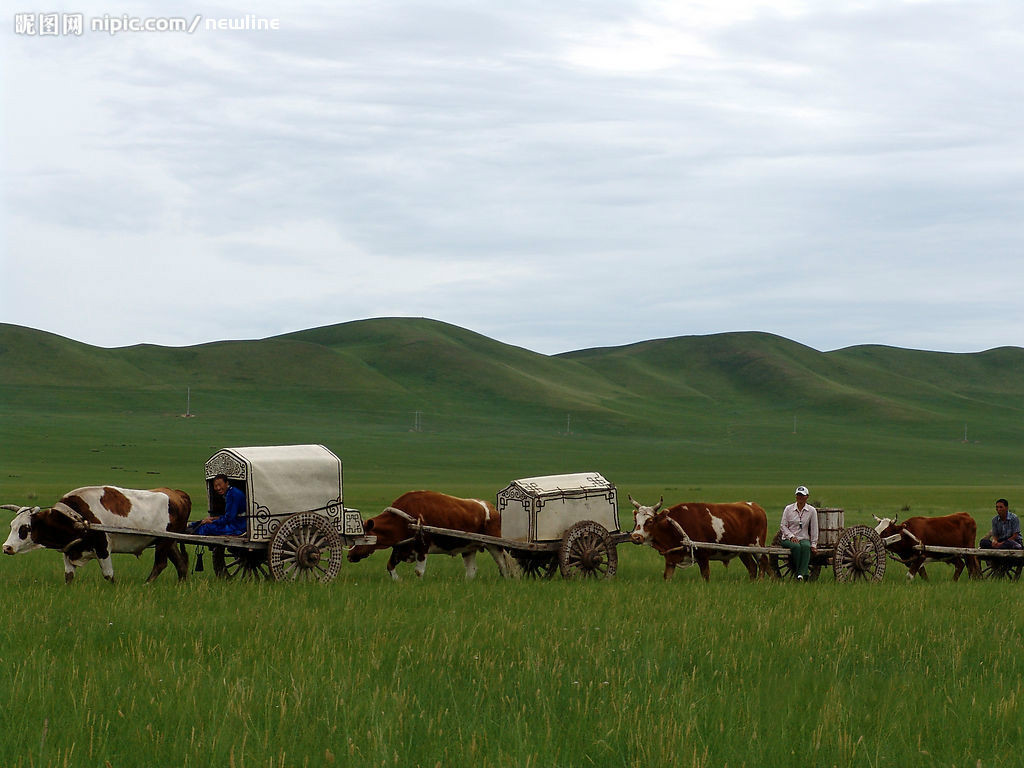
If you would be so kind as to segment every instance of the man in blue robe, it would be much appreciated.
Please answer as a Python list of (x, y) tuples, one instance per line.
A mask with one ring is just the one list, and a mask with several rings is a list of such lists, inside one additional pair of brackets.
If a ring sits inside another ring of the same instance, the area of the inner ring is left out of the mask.
[(244, 534), (246, 529), (245, 508), (245, 495), (241, 490), (230, 485), (225, 475), (221, 474), (215, 477), (213, 481), (213, 490), (224, 497), (224, 513), (219, 516), (209, 516), (199, 522), (193, 532), (202, 535), (239, 535)]

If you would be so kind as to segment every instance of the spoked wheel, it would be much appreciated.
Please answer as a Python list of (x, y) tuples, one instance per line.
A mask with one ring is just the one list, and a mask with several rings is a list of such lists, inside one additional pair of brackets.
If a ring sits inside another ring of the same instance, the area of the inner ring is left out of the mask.
[(259, 581), (270, 577), (270, 571), (267, 562), (265, 550), (253, 550), (248, 548), (215, 546), (211, 548), (214, 572), (219, 578), (228, 579), (239, 579), (245, 581)]
[(544, 553), (536, 555), (516, 553), (512, 555), (520, 567), (523, 578), (540, 579), (551, 579), (558, 569), (559, 561), (557, 554)]
[(979, 557), (982, 578), (1001, 580), (1018, 581), (1024, 568), (1024, 561), (1018, 558), (994, 557), (986, 557)]
[(796, 574), (792, 559), (788, 555), (771, 554), (769, 557), (769, 562), (772, 569), (776, 576), (781, 579), (788, 579), (795, 578)]
[(343, 559), (343, 547), (341, 538), (325, 519), (314, 513), (302, 512), (287, 518), (275, 531), (268, 545), (268, 557), (270, 574), (276, 580), (302, 580), (328, 582), (334, 579), (340, 571)]
[(617, 549), (608, 531), (598, 523), (589, 520), (579, 522), (570, 527), (564, 534), (558, 557), (561, 574), (565, 578), (582, 577), (599, 578), (608, 578), (614, 575), (617, 567)]
[[(788, 555), (769, 555), (769, 562), (772, 569), (776, 576), (781, 579), (795, 579), (797, 573), (792, 560)], [(809, 565), (808, 574), (808, 581), (816, 581), (820, 577), (821, 565), (813, 563)]]
[(843, 582), (862, 580), (867, 581), (881, 581), (884, 575), (886, 564), (886, 549), (879, 535), (873, 528), (866, 526), (852, 526), (842, 532), (837, 542), (833, 558), (833, 569), (836, 581)]

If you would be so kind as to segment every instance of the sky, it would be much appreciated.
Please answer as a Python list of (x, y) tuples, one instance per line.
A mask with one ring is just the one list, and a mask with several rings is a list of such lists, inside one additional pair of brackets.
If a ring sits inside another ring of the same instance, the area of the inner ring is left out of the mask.
[[(430, 317), (545, 354), (667, 337), (750, 330), (774, 333), (824, 351), (863, 343), (967, 353), (1024, 341), (1024, 3), (1014, 0), (545, 1), (193, 3), (83, 2), (59, 10), (58, 35), (41, 34), (50, 7), (19, 0), (0, 28), (2, 214), (0, 218), (0, 320), (108, 348), (143, 343), (179, 346), (226, 339), (250, 339), (371, 317)], [(170, 12), (195, 28), (165, 32)]]

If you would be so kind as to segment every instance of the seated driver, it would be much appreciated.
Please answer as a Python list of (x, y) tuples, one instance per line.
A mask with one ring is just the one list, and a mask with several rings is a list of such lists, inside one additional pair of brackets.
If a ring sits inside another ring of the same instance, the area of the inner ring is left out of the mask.
[(241, 490), (230, 485), (227, 476), (223, 474), (219, 474), (214, 478), (212, 486), (215, 492), (224, 497), (224, 513), (219, 516), (209, 516), (195, 524), (193, 532), (202, 535), (237, 535), (244, 534), (246, 529), (245, 510), (245, 495)]
[(1004, 498), (1000, 498), (995, 503), (996, 514), (992, 520), (992, 527), (986, 537), (981, 540), (979, 548), (1012, 549), (1019, 550), (1023, 548), (1021, 537), (1021, 528), (1018, 516), (1009, 510), (1008, 501)]

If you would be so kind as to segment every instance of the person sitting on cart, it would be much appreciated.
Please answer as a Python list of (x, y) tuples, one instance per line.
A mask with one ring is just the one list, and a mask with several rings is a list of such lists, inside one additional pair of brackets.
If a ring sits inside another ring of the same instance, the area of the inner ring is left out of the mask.
[(790, 550), (790, 557), (792, 558), (798, 581), (804, 581), (808, 578), (811, 554), (816, 550), (818, 539), (818, 523), (816, 509), (807, 503), (809, 492), (805, 486), (800, 486), (795, 489), (795, 502), (785, 507), (780, 524), (780, 544)]
[(1019, 517), (1009, 510), (1008, 502), (1004, 497), (995, 502), (996, 515), (992, 518), (992, 528), (985, 538), (980, 541), (980, 548), (986, 549), (993, 548), (1019, 550), (1024, 548), (1021, 539), (1021, 531)]
[(215, 492), (224, 497), (224, 513), (218, 516), (211, 515), (198, 522), (193, 529), (194, 533), (202, 535), (239, 535), (244, 534), (246, 529), (245, 510), (245, 494), (239, 489), (230, 485), (227, 476), (219, 473), (214, 479), (212, 485)]

